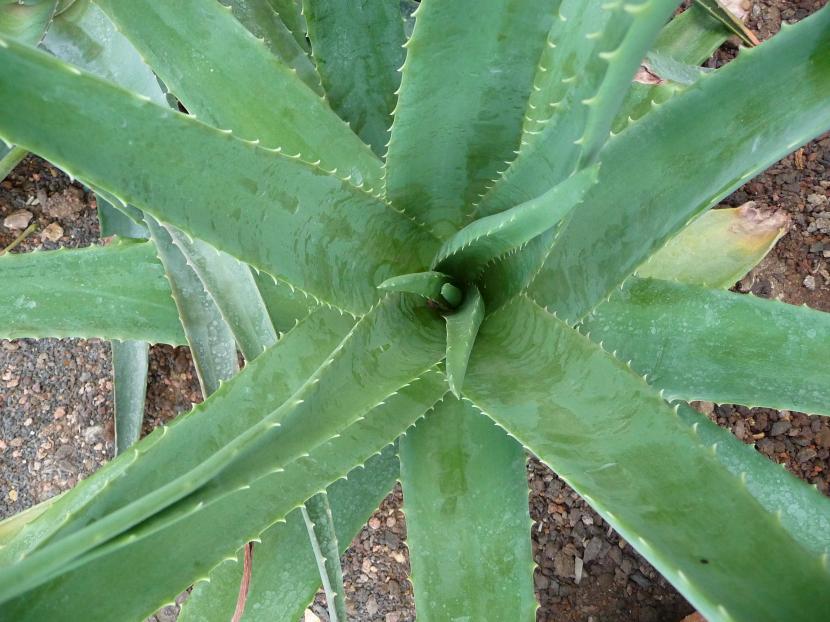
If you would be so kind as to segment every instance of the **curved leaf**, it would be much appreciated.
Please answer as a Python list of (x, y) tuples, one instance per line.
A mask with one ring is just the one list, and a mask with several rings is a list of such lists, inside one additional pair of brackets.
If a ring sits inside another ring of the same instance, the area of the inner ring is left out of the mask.
[(800, 144), (830, 128), (830, 108), (827, 104), (827, 93), (830, 88), (830, 9), (824, 9), (794, 26), (786, 26), (781, 33), (756, 48), (743, 50), (734, 62), (700, 79), (697, 83), (607, 143), (601, 157), (602, 167), (598, 184), (589, 192), (583, 208), (575, 212), (530, 291), (534, 299), (569, 321), (576, 321), (620, 285), (638, 266), (697, 215)]
[(469, 285), (465, 292), (465, 297), (462, 304), (456, 311), (445, 316), (447, 327), (446, 354), (446, 370), (448, 382), (451, 390), (456, 396), (460, 396), (468, 363), (475, 341), (476, 336), (485, 314), (484, 303), (478, 289), (475, 285)]
[[(438, 243), (429, 234), (384, 203), (314, 166), (232, 137), (188, 117), (140, 99), (39, 52), (10, 41), (0, 45), (0, 96), (10, 107), (0, 120), (0, 134), (42, 155), (93, 186), (104, 190), (168, 223), (321, 299), (354, 313), (364, 313), (378, 297), (374, 286), (392, 275), (425, 269)], [(110, 131), (102, 119), (130, 128), (131, 139)], [(183, 175), (181, 169), (169, 166), (170, 161), (185, 163), (195, 172)]]
[(784, 213), (763, 214), (749, 203), (738, 208), (709, 210), (696, 219), (673, 238), (638, 268), (637, 273), (640, 277), (670, 280), (716, 288), (729, 288), (742, 278), (764, 258), (789, 227), (789, 217)]
[[(830, 569), (821, 554), (804, 546), (773, 513), (764, 508), (740, 476), (734, 474), (716, 459), (713, 448), (643, 381), (615, 359), (526, 298), (518, 298), (488, 318), (482, 326), (468, 373), (465, 395), (548, 464), (588, 502), (710, 621), (762, 622), (789, 619), (819, 620), (830, 607)], [(752, 532), (724, 528), (718, 516), (727, 516), (732, 523), (753, 525)], [(759, 590), (773, 597), (758, 599)], [(755, 462), (766, 459), (756, 454)], [(786, 499), (796, 503), (797, 495)]]
[(230, 129), (238, 136), (313, 162), (318, 161), (325, 170), (336, 169), (341, 176), (350, 178), (351, 183), (370, 192), (379, 191), (382, 174), (381, 163), (373, 154), (325, 104), (319, 95), (306, 86), (289, 67), (275, 58), (263, 42), (250, 33), (219, 2), (200, 0), (179, 0), (175, 2), (99, 0), (100, 6), (125, 34), (167, 86), (193, 115), (219, 128)]

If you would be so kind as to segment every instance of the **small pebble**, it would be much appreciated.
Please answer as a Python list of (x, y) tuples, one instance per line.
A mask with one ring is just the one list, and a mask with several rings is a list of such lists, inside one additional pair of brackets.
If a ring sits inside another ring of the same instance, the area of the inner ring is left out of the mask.
[(41, 233), (41, 238), (52, 242), (56, 242), (62, 238), (64, 234), (64, 230), (59, 224), (55, 223), (50, 223)]
[(34, 215), (28, 210), (21, 209), (13, 212), (4, 219), (3, 223), (6, 228), (17, 230), (25, 229), (30, 223)]

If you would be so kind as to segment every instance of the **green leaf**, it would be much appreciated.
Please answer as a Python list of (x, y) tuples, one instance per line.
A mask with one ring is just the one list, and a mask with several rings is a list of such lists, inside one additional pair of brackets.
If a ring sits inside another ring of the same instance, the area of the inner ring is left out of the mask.
[(509, 252), (518, 248), (557, 225), (580, 202), (587, 191), (597, 180), (598, 167), (594, 166), (579, 172), (538, 197), (502, 212), (474, 221), (455, 234), (444, 243), (433, 261), (433, 267), (454, 274), (472, 279), (476, 278), (488, 265)]
[(718, 20), (712, 17), (703, 7), (695, 3), (679, 15), (675, 16), (659, 33), (652, 50), (671, 57), (680, 62), (692, 65), (700, 65), (712, 56), (715, 52), (729, 37), (730, 31)]
[(536, 604), (533, 587), (533, 560), (531, 551), (525, 456), (520, 445), (468, 404), (449, 397), (400, 440), (401, 471), (415, 602), (419, 621), (474, 620), (535, 621)]
[[(179, 229), (300, 288), (319, 299), (354, 313), (364, 313), (377, 298), (376, 285), (392, 275), (425, 269), (438, 244), (425, 231), (379, 200), (314, 166), (229, 136), (186, 116), (139, 99), (45, 55), (10, 41), (0, 48), (0, 97), (9, 104), (9, 113), (0, 117), (0, 134), (35, 151), (98, 189), (103, 189)], [(121, 133), (112, 133), (103, 119), (130, 129), (130, 138), (125, 141)], [(168, 165), (174, 161), (185, 163), (195, 172), (183, 175), (181, 169)]]
[[(129, 532), (114, 548), (103, 547), (60, 577), (3, 605), (3, 614), (21, 622), (47, 619), (67, 622), (85, 617), (92, 619), (142, 619), (172, 599), (192, 583), (207, 578), (207, 573), (224, 558), (234, 554), (242, 544), (258, 537), (265, 528), (282, 519), (298, 504), (383, 448), (440, 398), (447, 389), (441, 373), (432, 372), (392, 397), (361, 420), (286, 466), (284, 471), (274, 471), (225, 497), (189, 513), (147, 536), (131, 539)], [(102, 581), (122, 596), (117, 599), (91, 598), (91, 590)], [(132, 573), (119, 572), (127, 565)], [(177, 550), (177, 555), (171, 558), (169, 550)]]
[(319, 306), (318, 302), (301, 290), (297, 290), (284, 282), (276, 280), (266, 273), (255, 272), (254, 276), (256, 283), (267, 309), (273, 325), (280, 335), (290, 330), (301, 320), (308, 316), (310, 312)]
[[(384, 301), (355, 325), (346, 338), (326, 357), (310, 377), (304, 377), (295, 391), (269, 409), (262, 401), (274, 400), (274, 378), (269, 378), (268, 395), (246, 389), (252, 375), (241, 374), (226, 386), (234, 388), (216, 393), (181, 421), (188, 421), (161, 431), (166, 442), (152, 443), (143, 460), (126, 453), (135, 463), (80, 513), (64, 517), (59, 531), (39, 550), (12, 567), (0, 570), (0, 598), (8, 598), (47, 580), (104, 541), (117, 549), (139, 540), (151, 539), (155, 533), (221, 501), (301, 456), (363, 418), (368, 411), (403, 386), (419, 378), (443, 358), (444, 342), (440, 319), (430, 310), (395, 296)], [(238, 402), (234, 404), (233, 424), (221, 418), (221, 440), (205, 418), (208, 411), (213, 417), (226, 415), (224, 400), (256, 400), (256, 411), (245, 416)], [(245, 372), (262, 359), (271, 364), (279, 357), (260, 357), (246, 367)], [(127, 539), (116, 537), (145, 520)], [(164, 452), (175, 452), (162, 470)], [(267, 352), (283, 354), (282, 342)], [(210, 441), (196, 447), (196, 441), (205, 434)], [(183, 453), (181, 440), (192, 450)], [(106, 479), (106, 468), (95, 474)]]
[(814, 485), (808, 485), (790, 473), (784, 466), (762, 458), (755, 448), (740, 441), (728, 430), (717, 425), (705, 416), (682, 403), (677, 409), (682, 421), (688, 425), (705, 445), (716, 446), (714, 455), (718, 462), (743, 481), (749, 491), (768, 512), (775, 515), (790, 535), (806, 549), (818, 555), (826, 555), (830, 550), (830, 499), (820, 493)]
[(124, 242), (104, 247), (4, 255), (0, 260), (0, 338), (9, 339), (24, 338), (71, 337), (134, 340), (181, 345), (185, 340), (169, 287), (151, 244)]
[(10, 148), (9, 150), (0, 157), (0, 181), (2, 181), (28, 154), (26, 150), (15, 146)]
[(348, 123), (355, 133), (381, 157), (385, 156), (392, 114), (400, 81), (399, 71), (405, 59), (403, 22), (399, 0), (304, 0), (303, 13), (306, 18), (313, 56), (328, 100), (335, 112)]
[(637, 372), (648, 376), (648, 381), (664, 391), (668, 399), (699, 400), (783, 409), (830, 415), (830, 363), (826, 355), (830, 348), (830, 314), (807, 308), (691, 285), (648, 279), (632, 279), (622, 291), (600, 306), (585, 320), (581, 330), (631, 364)]
[(215, 392), (221, 383), (236, 374), (239, 368), (234, 336), (204, 285), (179, 248), (175, 247), (170, 231), (148, 215), (145, 220), (154, 244), (165, 271), (192, 356), (203, 395), (207, 396)]
[(105, 13), (93, 2), (85, 6), (74, 8), (56, 18), (46, 34), (42, 46), (57, 57), (67, 62), (82, 68), (99, 77), (115, 83), (124, 88), (149, 98), (156, 103), (166, 106), (166, 99), (156, 77), (127, 38), (117, 30)]
[(525, 126), (521, 147), (516, 158), (483, 198), (477, 208), (479, 215), (490, 215), (536, 197), (595, 160), (599, 150), (606, 141), (615, 115), (637, 69), (657, 34), (678, 4), (677, 0), (648, 0), (608, 3), (580, 0), (563, 0), (557, 19), (552, 28), (533, 84), (539, 91), (530, 103), (528, 117), (533, 120)]
[(576, 321), (609, 294), (644, 261), (692, 219), (791, 150), (830, 127), (830, 109), (827, 105), (827, 93), (830, 88), (830, 10), (822, 10), (757, 47), (743, 50), (735, 61), (701, 79), (693, 86), (610, 141), (601, 155), (602, 167), (598, 184), (587, 194), (583, 208), (575, 212), (530, 291), (533, 298), (568, 321)]
[(318, 73), (304, 48), (275, 9), (273, 0), (220, 0), (222, 4), (231, 8), (236, 18), (256, 37), (262, 40), (271, 52), (286, 65), (296, 70), (297, 76), (310, 88), (320, 95), (324, 94)]
[[(484, 321), (470, 365), (464, 394), (551, 467), (590, 504), (710, 621), (777, 621), (785, 619), (820, 619), (830, 606), (828, 561), (798, 542), (776, 516), (755, 499), (743, 479), (718, 462), (714, 449), (643, 381), (615, 359), (526, 298), (518, 298)], [(732, 524), (752, 524), (752, 531), (725, 529), (716, 516), (727, 516)], [(758, 599), (759, 592), (775, 594), (775, 598)], [(786, 500), (797, 504), (797, 496)]]
[(415, 294), (436, 301), (446, 302), (442, 295), (442, 288), (453, 279), (446, 274), (435, 271), (429, 271), (410, 274), (402, 275), (389, 279), (378, 285), (378, 289), (389, 291), (397, 291)]
[(478, 289), (475, 285), (468, 285), (463, 302), (456, 311), (445, 316), (447, 327), (446, 354), (446, 367), (447, 377), (451, 391), (458, 397), (462, 388), (470, 355), (472, 351), (476, 336), (485, 314), (484, 303)]
[[(308, 539), (305, 525), (299, 509), (288, 514), (284, 523), (276, 523), (260, 536), (261, 541), (255, 544), (253, 569), (243, 621), (248, 622), (296, 622), (313, 598), (320, 585), (320, 577)], [(389, 446), (380, 454), (369, 459), (365, 465), (350, 472), (347, 477), (332, 484), (327, 491), (341, 554), (345, 551), (368, 518), (395, 484), (399, 471), (398, 461), (394, 447)], [(200, 622), (207, 619), (230, 619), (235, 608), (242, 574), (241, 564), (234, 560), (227, 560), (211, 572), (209, 581), (198, 584), (182, 607), (179, 622)]]
[(122, 453), (140, 439), (145, 404), (148, 366), (148, 343), (141, 341), (111, 341), (113, 376), (116, 455)]
[[(149, 239), (149, 232), (143, 222), (143, 218), (140, 224), (124, 211), (116, 208), (113, 204), (101, 195), (96, 193), (96, 201), (99, 224), (100, 234), (102, 238), (118, 235), (123, 238), (140, 239)], [(140, 210), (137, 214), (141, 215)]]
[(471, 6), (462, 2), (423, 2), (417, 10), (415, 31), (407, 43), (407, 53), (388, 154), (387, 194), (395, 205), (431, 227), (440, 237), (447, 238), (469, 221), (470, 204), (511, 157), (518, 145), (525, 106), (531, 90), (533, 73), (559, 0), (485, 0), (475, 5), (476, 22), (471, 21)]
[(696, 219), (647, 260), (637, 271), (639, 277), (669, 280), (715, 288), (729, 288), (742, 278), (763, 259), (787, 231), (790, 219), (782, 211), (767, 215), (755, 209), (753, 204), (748, 203), (738, 208), (709, 210)]
[(330, 622), (348, 621), (346, 612), (345, 593), (337, 536), (334, 530), (332, 513), (326, 493), (322, 492), (315, 495), (309, 499), (301, 509), (325, 594)]
[(301, 0), (267, 0), (277, 14), (293, 35), (301, 47), (307, 52), (310, 50), (307, 35), (307, 25), (301, 11)]
[(257, 287), (249, 267), (230, 256), (215, 249), (198, 239), (190, 239), (176, 229), (170, 231), (174, 243), (181, 251), (189, 265), (198, 276), (236, 340), (245, 359), (252, 360), (277, 341), (277, 335), (269, 316), (268, 310)]
[(341, 176), (350, 178), (351, 183), (370, 192), (381, 190), (382, 164), (373, 154), (328, 107), (320, 97), (300, 80), (291, 68), (275, 58), (267, 46), (244, 28), (229, 11), (216, 2), (201, 0), (182, 0), (160, 3), (153, 0), (134, 0), (130, 2), (99, 0), (101, 7), (129, 39), (168, 87), (192, 114), (219, 128), (228, 129), (241, 138), (256, 141), (268, 148), (281, 148), (285, 154), (298, 155), (307, 162), (318, 162), (326, 171), (336, 169)]
[(0, 0), (0, 35), (11, 37), (30, 45), (37, 45), (42, 39), (54, 16), (59, 0), (29, 0), (25, 2), (18, 0)]

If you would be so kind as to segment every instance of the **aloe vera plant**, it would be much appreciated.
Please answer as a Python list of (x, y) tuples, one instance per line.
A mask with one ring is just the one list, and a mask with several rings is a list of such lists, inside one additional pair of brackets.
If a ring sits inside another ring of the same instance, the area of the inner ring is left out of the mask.
[[(176, 0), (34, 0), (0, 3), (0, 135), (8, 144), (44, 157), (95, 191), (108, 246), (0, 257), (0, 337), (100, 337), (113, 341), (120, 456), (66, 494), (0, 524), (0, 617), (5, 620), (141, 620), (194, 584), (182, 620), (297, 620), (322, 583), (332, 621), (346, 618), (338, 556), (397, 479), (403, 484), (416, 607), (421, 620), (529, 620), (535, 617), (525, 464), (528, 452), (549, 465), (711, 621), (816, 620), (830, 617), (830, 501), (688, 407), (687, 401), (708, 400), (830, 414), (830, 314), (727, 292), (780, 238), (785, 224), (747, 209), (710, 211), (728, 192), (830, 126), (830, 9), (824, 9), (715, 71), (699, 67), (730, 34), (718, 3), (706, 1), (673, 18), (678, 0), (423, 0), (415, 11), (397, 0)], [(189, 344), (207, 400), (137, 443), (148, 343)], [(632, 81), (644, 66), (652, 79)]]

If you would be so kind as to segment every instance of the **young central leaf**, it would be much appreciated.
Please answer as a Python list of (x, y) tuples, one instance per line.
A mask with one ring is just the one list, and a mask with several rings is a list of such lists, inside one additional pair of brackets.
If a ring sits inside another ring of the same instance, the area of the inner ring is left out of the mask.
[(449, 386), (454, 394), (459, 398), (471, 352), (480, 326), (484, 318), (484, 303), (478, 288), (472, 284), (467, 290), (462, 304), (456, 313), (446, 316), (447, 328), (446, 367)]
[(597, 180), (598, 164), (576, 174), (540, 196), (503, 212), (474, 221), (444, 243), (433, 262), (433, 268), (442, 270), (470, 282), (474, 281), (488, 263), (523, 245), (556, 225), (581, 201), (585, 193)]

